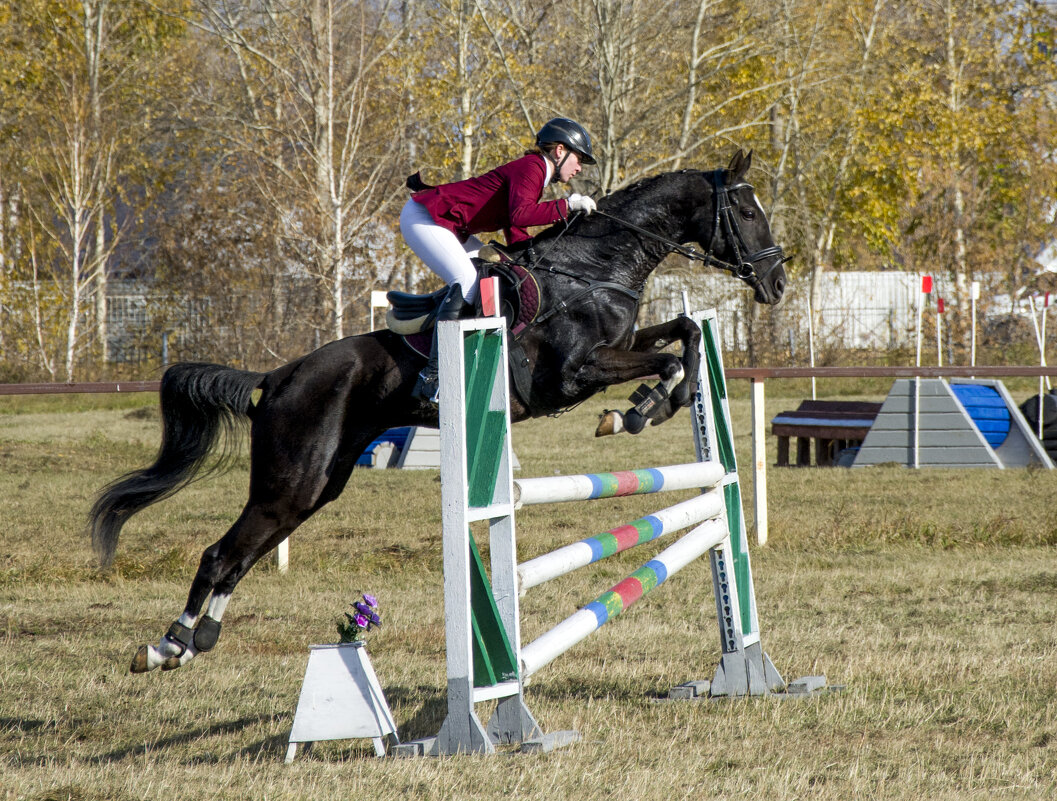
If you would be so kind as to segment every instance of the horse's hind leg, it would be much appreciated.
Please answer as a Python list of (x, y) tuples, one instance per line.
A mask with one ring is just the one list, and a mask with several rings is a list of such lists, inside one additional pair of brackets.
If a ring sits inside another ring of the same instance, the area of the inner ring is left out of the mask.
[[(239, 518), (222, 538), (204, 551), (183, 612), (161, 639), (158, 646), (144, 645), (137, 652), (130, 669), (135, 674), (158, 668), (173, 669), (184, 665), (198, 654), (210, 650), (219, 638), (222, 617), (234, 588), (256, 562), (289, 535), (323, 505), (337, 497), (345, 486), (357, 457), (373, 434), (367, 433), (361, 438), (366, 441), (354, 443), (340, 455), (332, 452), (330, 458), (308, 462), (319, 466), (304, 472), (295, 480), (296, 471), (274, 470), (273, 454), (254, 454), (254, 469), (266, 475), (266, 480), (251, 480), (250, 499)], [(205, 615), (199, 615), (208, 597)]]
[[(161, 639), (157, 647), (150, 645), (141, 646), (133, 660), (130, 670), (134, 673), (147, 672), (160, 666), (167, 670), (181, 666), (198, 654), (210, 650), (219, 636), (223, 614), (236, 584), (260, 558), (290, 534), (300, 522), (298, 516), (248, 503), (239, 518), (222, 538), (204, 551), (183, 612)], [(209, 601), (204, 615), (199, 615), (208, 596)]]

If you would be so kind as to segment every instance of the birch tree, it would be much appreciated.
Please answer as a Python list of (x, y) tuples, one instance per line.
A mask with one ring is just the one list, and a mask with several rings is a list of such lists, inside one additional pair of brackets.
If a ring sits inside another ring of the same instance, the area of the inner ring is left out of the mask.
[(280, 243), (288, 257), (294, 259), (327, 288), (329, 299), (329, 334), (338, 339), (346, 334), (350, 254), (381, 209), (396, 196), (393, 178), (398, 167), (400, 115), (397, 69), (390, 59), (401, 34), (392, 3), (350, 3), (339, 0), (265, 0), (255, 5), (197, 0), (203, 27), (221, 43), (227, 58), (226, 69), (216, 74), (216, 81), (236, 80), (237, 96), (215, 85), (208, 110), (214, 133), (247, 164), (255, 165), (255, 188), (269, 202), (280, 225)]
[[(20, 172), (5, 184), (5, 196), (20, 198), (20, 217), (32, 222), (32, 234), (43, 239), (34, 245), (34, 275), (50, 274), (62, 289), (66, 319), (61, 347), (64, 378), (71, 382), (92, 336), (87, 324), (94, 319), (100, 357), (106, 359), (106, 285), (110, 259), (135, 216), (122, 211), (132, 193), (143, 201), (152, 194), (141, 145), (154, 141), (146, 89), (156, 88), (166, 61), (164, 44), (179, 33), (179, 26), (157, 10), (129, 0), (28, 0), (4, 5), (3, 18), (10, 27), (5, 38), (13, 43), (20, 75), (14, 83), (27, 90), (21, 123), (9, 144), (16, 147)], [(24, 260), (29, 249), (20, 249)]]

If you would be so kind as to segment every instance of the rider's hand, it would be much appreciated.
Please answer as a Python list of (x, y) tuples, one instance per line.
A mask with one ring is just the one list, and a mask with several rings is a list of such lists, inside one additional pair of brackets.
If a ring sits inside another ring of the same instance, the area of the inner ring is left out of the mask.
[(596, 210), (596, 202), (589, 196), (573, 193), (567, 199), (569, 209), (573, 211), (581, 211), (588, 215)]

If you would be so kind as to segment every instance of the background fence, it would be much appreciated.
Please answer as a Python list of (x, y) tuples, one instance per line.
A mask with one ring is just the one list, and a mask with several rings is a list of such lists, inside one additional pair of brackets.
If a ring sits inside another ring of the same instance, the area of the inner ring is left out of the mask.
[[(147, 283), (117, 280), (109, 283), (106, 310), (109, 362), (131, 366), (163, 364), (171, 360), (218, 360), (253, 368), (269, 367), (322, 344), (330, 338), (315, 286), (291, 280), (279, 286), (235, 290), (223, 297), (175, 296), (158, 292)], [(655, 275), (648, 284), (639, 323), (647, 326), (681, 314), (686, 291), (692, 308), (717, 308), (722, 339), (735, 364), (808, 362), (809, 281), (805, 278), (791, 281), (785, 300), (778, 308), (755, 307), (747, 286), (716, 270), (670, 268)], [(822, 275), (812, 320), (816, 353), (851, 350), (877, 351), (914, 346), (919, 275), (900, 271), (869, 272), (849, 271)], [(981, 337), (990, 332), (1007, 342), (1018, 341), (1033, 345), (1030, 319), (1023, 308), (1012, 316), (1010, 298), (985, 291), (980, 306)], [(369, 309), (366, 300), (351, 322), (355, 334), (368, 329)], [(937, 294), (949, 297), (952, 288), (943, 279), (937, 279)], [(92, 331), (86, 318), (84, 331)]]

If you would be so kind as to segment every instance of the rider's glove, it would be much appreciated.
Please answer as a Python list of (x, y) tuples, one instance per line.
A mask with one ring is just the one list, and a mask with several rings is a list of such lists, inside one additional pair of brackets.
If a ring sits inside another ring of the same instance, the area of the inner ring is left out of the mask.
[(596, 210), (596, 202), (589, 196), (573, 193), (567, 199), (569, 209), (573, 211), (582, 211), (588, 215)]

